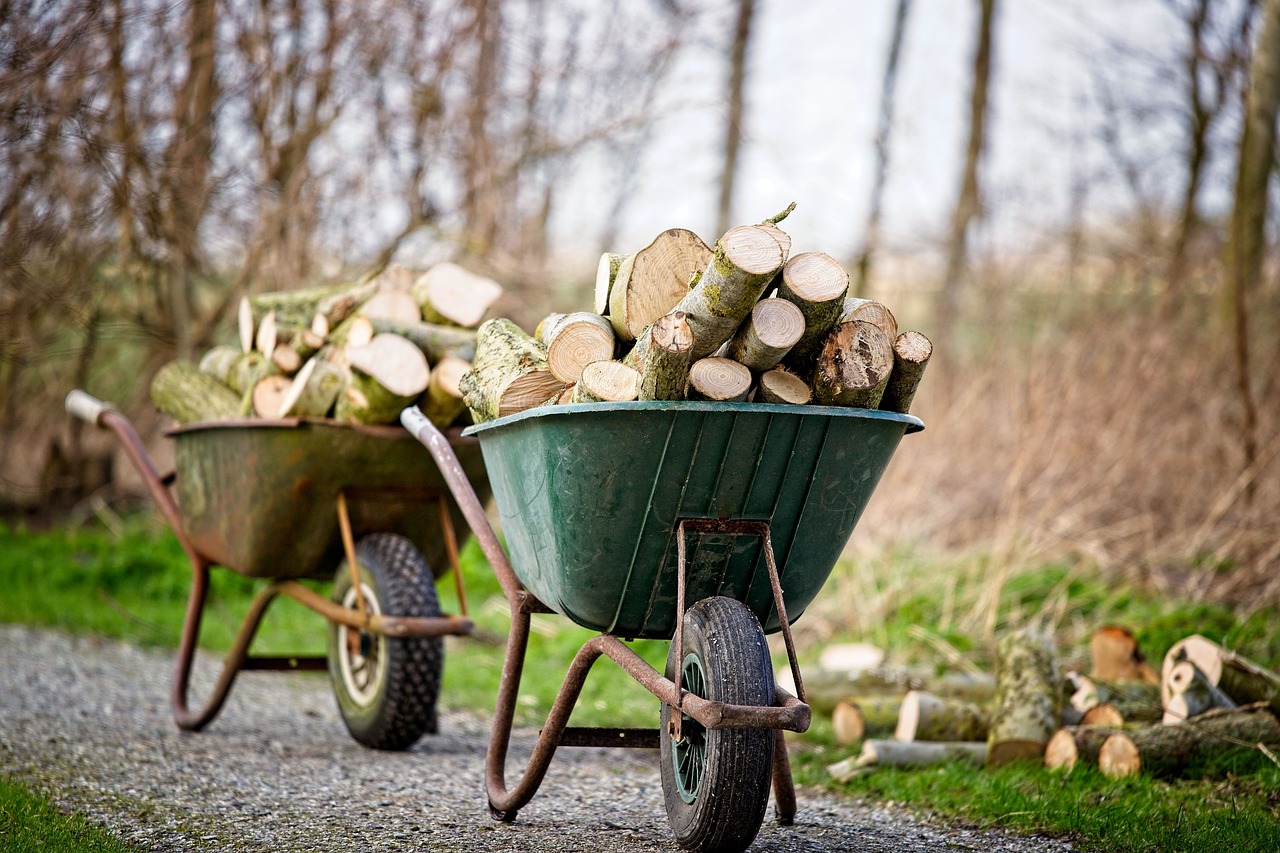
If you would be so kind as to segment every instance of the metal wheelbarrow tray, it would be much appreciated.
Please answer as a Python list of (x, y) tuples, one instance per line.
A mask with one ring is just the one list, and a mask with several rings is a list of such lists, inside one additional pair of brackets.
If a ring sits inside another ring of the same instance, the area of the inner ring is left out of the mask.
[[(513, 619), (485, 767), (489, 806), (496, 819), (509, 820), (533, 797), (558, 746), (615, 746), (661, 748), (660, 765), (669, 821), (679, 845), (692, 850), (737, 851), (749, 846), (761, 826), (771, 781), (780, 822), (790, 823), (797, 809), (782, 731), (806, 731), (810, 718), (788, 623), (812, 602), (829, 575), (903, 435), (924, 428), (910, 415), (849, 408), (684, 402), (635, 402), (542, 407), (468, 428), (464, 434), (479, 440), (511, 558), (503, 551), (445, 438), (413, 408), (401, 420), (433, 454), (508, 598)], [(579, 649), (520, 779), (508, 790), (505, 764), (532, 614), (554, 612), (601, 633)], [(591, 665), (602, 655), (610, 658), (661, 701), (659, 730), (568, 727), (568, 719)], [(775, 684), (764, 631), (782, 634), (799, 696), (791, 696)], [(659, 673), (625, 644), (633, 638), (671, 639), (665, 673)]]
[[(457, 566), (458, 530), (466, 534), (465, 520), (438, 472), (400, 427), (351, 425), (316, 419), (222, 421), (185, 425), (164, 433), (175, 442), (175, 472), (161, 477), (129, 420), (109, 405), (74, 390), (65, 403), (70, 414), (115, 433), (181, 543), (192, 567), (192, 580), (170, 697), (176, 723), (185, 730), (201, 730), (218, 715), (239, 672), (248, 669), (293, 670), (328, 669), (343, 720), (356, 741), (379, 749), (404, 749), (435, 727), (435, 706), (443, 663), (442, 635), (467, 635), (472, 629), (459, 586), (462, 617), (440, 614), (434, 578)], [(250, 605), (213, 688), (198, 709), (189, 706), (190, 679), (209, 588), (210, 570), (215, 565), (266, 582)], [(327, 655), (268, 656), (249, 654), (253, 639), (269, 607), (280, 596), (292, 598), (328, 621)], [(487, 496), (488, 486), (478, 445), (454, 433), (450, 441), (472, 488)], [(334, 579), (330, 598), (299, 581), (304, 579)]]

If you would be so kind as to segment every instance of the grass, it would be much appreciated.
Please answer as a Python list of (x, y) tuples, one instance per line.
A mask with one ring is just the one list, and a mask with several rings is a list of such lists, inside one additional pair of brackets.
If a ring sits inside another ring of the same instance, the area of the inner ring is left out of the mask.
[[(874, 641), (901, 662), (947, 664), (951, 656), (989, 667), (991, 640), (1009, 625), (1039, 621), (1056, 635), (1064, 660), (1084, 660), (1089, 631), (1106, 622), (1131, 625), (1155, 664), (1171, 642), (1195, 630), (1221, 640), (1265, 666), (1280, 667), (1280, 622), (1269, 609), (1239, 613), (1219, 604), (1181, 602), (1126, 587), (1085, 564), (1061, 563), (1014, 571), (985, 559), (951, 562), (901, 552), (843, 562), (797, 628), (803, 666), (811, 666), (824, 643), (849, 639)], [(1199, 768), (1204, 777), (1171, 783), (1145, 778), (1110, 782), (1085, 767), (1065, 776), (1028, 766), (978, 772), (957, 765), (920, 771), (879, 770), (838, 785), (824, 769), (851, 751), (836, 744), (828, 721), (818, 716), (810, 733), (792, 737), (798, 782), (899, 804), (945, 821), (1069, 838), (1086, 849), (1112, 851), (1280, 850), (1280, 770), (1255, 751), (1226, 752), (1216, 766)], [(95, 529), (32, 531), (0, 527), (0, 621), (45, 625), (168, 648), (177, 642), (190, 572), (173, 536), (142, 517), (129, 519), (113, 533)], [(491, 714), (501, 668), (508, 617), (495, 579), (472, 542), (461, 555), (472, 616), (480, 627), (479, 638), (449, 643), (442, 699), (445, 705)], [(536, 616), (518, 706), (518, 723), (540, 725), (573, 655), (591, 633), (557, 617)], [(654, 726), (658, 703), (607, 660), (593, 670), (574, 713), (574, 725)], [(257, 650), (266, 653), (321, 653), (325, 644), (323, 621), (289, 601), (268, 616)], [(257, 583), (217, 569), (202, 646), (225, 649)], [(666, 643), (640, 641), (634, 648), (658, 668), (665, 657)], [(457, 612), (451, 577), (438, 586), (445, 611)], [(773, 638), (775, 661), (784, 664), (780, 644)]]
[(81, 851), (85, 853), (122, 853), (136, 849), (117, 840), (103, 829), (89, 822), (80, 814), (65, 814), (54, 805), (22, 784), (0, 776), (0, 848), (9, 853), (25, 853), (39, 851)]

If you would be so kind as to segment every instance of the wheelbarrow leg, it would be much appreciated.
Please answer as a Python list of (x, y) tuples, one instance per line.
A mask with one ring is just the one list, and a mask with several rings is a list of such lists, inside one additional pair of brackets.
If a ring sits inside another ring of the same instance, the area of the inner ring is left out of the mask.
[(793, 824), (797, 808), (796, 795), (790, 768), (784, 732), (778, 731), (775, 738), (773, 773), (773, 785), (776, 811), (778, 823), (783, 826), (789, 826)]

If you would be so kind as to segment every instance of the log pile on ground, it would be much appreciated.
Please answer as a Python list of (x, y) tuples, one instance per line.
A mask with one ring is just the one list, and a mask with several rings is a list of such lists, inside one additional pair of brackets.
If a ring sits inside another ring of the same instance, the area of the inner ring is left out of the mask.
[(475, 367), (462, 381), (464, 397), (477, 423), (538, 406), (570, 403), (686, 400), (851, 406), (907, 412), (933, 350), (927, 338), (919, 332), (898, 333), (895, 317), (882, 303), (848, 297), (849, 276), (837, 261), (820, 252), (791, 253), (791, 238), (778, 226), (792, 208), (763, 223), (732, 228), (711, 247), (687, 229), (669, 229), (634, 254), (605, 253), (598, 266), (593, 311), (548, 315), (531, 335), (502, 317), (488, 320), (478, 330)]
[(1203, 764), (1203, 759), (1235, 750), (1257, 749), (1273, 758), (1280, 745), (1280, 676), (1196, 634), (1181, 640), (1167, 652), (1160, 676), (1147, 664), (1131, 631), (1110, 625), (1095, 632), (1090, 640), (1093, 664), (1088, 674), (1062, 670), (1052, 639), (1039, 631), (1013, 631), (998, 642), (995, 678), (888, 666), (879, 657), (864, 669), (848, 670), (826, 667), (805, 677), (806, 698), (817, 712), (830, 714), (838, 742), (861, 749), (827, 768), (836, 780), (846, 780), (880, 766), (913, 767), (956, 761), (992, 766), (1028, 759), (1065, 772), (1079, 765), (1092, 766), (1111, 779), (1142, 773), (1159, 777), (1178, 777)]
[[(417, 403), (432, 422), (443, 429), (466, 417), (461, 379), (472, 372), (478, 326), (502, 290), (498, 284), (447, 262), (422, 273), (395, 264), (351, 284), (254, 295), (241, 301), (239, 313), (239, 346), (214, 346), (196, 363), (180, 360), (164, 365), (153, 380), (150, 396), (159, 409), (181, 423), (243, 419), (331, 418), (344, 423), (394, 424), (405, 406)], [(566, 340), (561, 361), (569, 365), (585, 344), (573, 323), (566, 323), (558, 340)]]

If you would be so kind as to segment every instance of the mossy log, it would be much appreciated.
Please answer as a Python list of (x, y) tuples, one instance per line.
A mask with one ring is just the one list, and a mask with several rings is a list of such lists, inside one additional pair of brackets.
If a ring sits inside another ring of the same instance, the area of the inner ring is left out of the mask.
[(882, 410), (900, 413), (907, 413), (914, 398), (928, 362), (932, 354), (932, 344), (926, 336), (916, 331), (909, 331), (899, 335), (893, 344), (893, 367), (879, 405)]
[(571, 399), (572, 403), (628, 402), (638, 399), (640, 380), (640, 374), (633, 368), (619, 361), (596, 361), (586, 366), (574, 388)]
[(480, 324), (488, 310), (502, 295), (503, 289), (496, 281), (472, 272), (456, 264), (447, 262), (436, 265), (420, 276), (413, 284), (412, 295), (419, 304), (423, 321), (440, 325), (452, 325), (474, 329)]
[(839, 324), (829, 335), (817, 359), (811, 381), (815, 402), (822, 405), (852, 406), (866, 408), (876, 408), (882, 397), (892, 369), (893, 360), (891, 339), (878, 327), (870, 323), (856, 320)]
[(800, 309), (791, 302), (776, 298), (767, 298), (758, 302), (728, 344), (727, 356), (756, 372), (763, 372), (774, 368), (800, 339), (805, 330), (805, 321)]
[(798, 376), (784, 369), (772, 369), (761, 374), (758, 382), (757, 401), (771, 404), (804, 405), (812, 402), (813, 394), (811, 387)]
[(338, 395), (349, 379), (349, 368), (337, 365), (321, 357), (313, 357), (307, 361), (293, 378), (288, 391), (280, 402), (280, 408), (275, 417), (326, 417), (333, 408)]
[(607, 252), (602, 254), (598, 264), (595, 282), (594, 301), (593, 307), (596, 313), (606, 317), (609, 312), (609, 301), (612, 288), (622, 263), (626, 256), (621, 254)]
[(584, 367), (594, 362), (612, 360), (616, 346), (615, 333), (608, 320), (598, 314), (587, 312), (576, 312), (558, 316), (546, 325), (542, 337), (547, 346), (548, 367), (556, 378), (568, 385), (580, 380)]
[(1115, 733), (1115, 728), (1084, 726), (1059, 728), (1050, 738), (1045, 748), (1043, 759), (1045, 768), (1070, 771), (1078, 765), (1097, 766), (1099, 752), (1106, 739)]
[(688, 291), (674, 308), (686, 312), (695, 340), (693, 355), (695, 360), (708, 356), (729, 340), (752, 309), (785, 261), (782, 247), (769, 231), (758, 226), (740, 226), (729, 230), (719, 241), (710, 260), (692, 290)]
[(853, 717), (849, 709), (856, 713), (857, 723), (861, 730), (858, 740), (865, 737), (888, 737), (893, 736), (897, 727), (904, 694), (873, 694), (867, 693), (849, 697), (839, 701), (829, 710), (834, 722), (837, 711), (843, 706), (847, 709), (843, 712), (846, 716)]
[(1169, 697), (1164, 704), (1165, 709), (1162, 721), (1165, 725), (1175, 725), (1215, 708), (1233, 708), (1238, 704), (1209, 679), (1191, 659), (1175, 662), (1166, 675)]
[(849, 297), (844, 300), (840, 322), (847, 322), (858, 320), (871, 323), (879, 327), (884, 332), (890, 341), (895, 341), (899, 333), (896, 319), (888, 307), (877, 301), (863, 298)]
[(688, 399), (718, 402), (739, 402), (745, 400), (752, 387), (752, 377), (749, 369), (733, 360), (719, 357), (710, 357), (697, 360), (690, 367), (687, 394)]
[(965, 702), (936, 696), (925, 691), (911, 690), (902, 700), (894, 737), (899, 741), (978, 741), (987, 738), (990, 725), (990, 713), (980, 706)]
[(361, 305), (379, 291), (380, 283), (379, 278), (365, 278), (355, 284), (347, 286), (325, 297), (317, 303), (310, 321), (310, 328), (322, 337), (329, 337), (338, 326), (351, 317)]
[(460, 380), (460, 389), (476, 423), (480, 423), (540, 405), (561, 392), (563, 385), (550, 371), (547, 364), (545, 347), (504, 317), (484, 321), (477, 333), (476, 353), (472, 369)]
[(1103, 680), (1068, 672), (1067, 683), (1070, 687), (1068, 705), (1081, 715), (1096, 705), (1107, 704), (1115, 708), (1129, 722), (1150, 722), (1160, 720), (1163, 713), (1159, 684), (1138, 680)]
[(642, 337), (645, 343), (642, 349), (643, 357), (636, 366), (640, 373), (639, 400), (680, 400), (686, 397), (694, 340), (686, 315), (679, 310), (658, 318)]
[(895, 740), (867, 739), (863, 744), (860, 754), (828, 767), (829, 774), (839, 781), (847, 781), (854, 776), (859, 769), (878, 766), (904, 768), (928, 767), (953, 762), (980, 765), (986, 760), (987, 742), (907, 742)]
[(185, 360), (175, 360), (161, 367), (153, 379), (150, 389), (151, 399), (158, 409), (180, 423), (187, 423), (234, 419), (241, 415), (241, 397), (230, 388), (200, 370), (196, 364)]
[[(842, 700), (862, 704), (870, 697), (890, 696), (900, 703), (907, 691), (914, 689), (925, 690), (935, 695), (980, 704), (989, 702), (995, 694), (995, 678), (985, 673), (948, 672), (938, 675), (929, 668), (909, 668), (887, 665), (871, 670), (866, 670), (852, 676), (848, 673), (814, 670), (805, 674), (804, 681), (807, 701), (815, 711), (829, 716), (836, 704)], [(898, 718), (898, 707), (892, 708), (892, 720), (886, 732), (891, 734)]]
[(1005, 635), (997, 644), (997, 679), (988, 740), (988, 766), (996, 766), (1022, 758), (1041, 758), (1047, 742), (1060, 725), (1062, 687), (1057, 652), (1052, 639), (1044, 633), (1030, 629), (1022, 629)]
[(318, 307), (323, 301), (336, 297), (350, 290), (353, 286), (348, 283), (292, 290), (278, 291), (259, 294), (248, 297), (247, 301), (252, 319), (256, 325), (269, 313), (275, 313), (278, 324), (305, 328), (310, 325)]
[(473, 366), (468, 362), (453, 356), (446, 356), (432, 368), (428, 386), (418, 403), (423, 413), (438, 429), (443, 429), (451, 425), (463, 412), (466, 408), (459, 385), (462, 378)]
[(804, 331), (785, 359), (787, 364), (802, 374), (809, 374), (827, 337), (840, 320), (850, 280), (841, 264), (828, 255), (818, 252), (800, 253), (788, 260), (775, 282), (778, 288), (777, 297), (795, 304), (804, 317)]
[(1240, 656), (1200, 635), (1192, 635), (1174, 644), (1166, 654), (1162, 669), (1162, 697), (1166, 702), (1170, 695), (1167, 673), (1180, 660), (1190, 660), (1200, 669), (1211, 684), (1215, 685), (1239, 705), (1258, 701), (1267, 702), (1274, 711), (1280, 714), (1280, 675)]
[(393, 423), (397, 421), (402, 410), (413, 402), (428, 386), (430, 373), (427, 361), (421, 350), (407, 339), (388, 333), (377, 334), (367, 345), (347, 349), (346, 354), (351, 370), (347, 386), (339, 393), (335, 407), (335, 417), (342, 421), (370, 424)]
[(609, 295), (608, 317), (620, 341), (636, 340), (658, 318), (668, 313), (689, 294), (689, 278), (705, 268), (712, 258), (712, 252), (701, 238), (691, 231), (677, 228), (662, 232), (647, 246), (622, 260), (614, 276)]
[(397, 334), (411, 341), (421, 349), (427, 357), (430, 364), (436, 364), (447, 356), (452, 356), (468, 361), (474, 360), (477, 334), (475, 330), (422, 322), (409, 324), (374, 318), (371, 322), (375, 333), (390, 333)]

